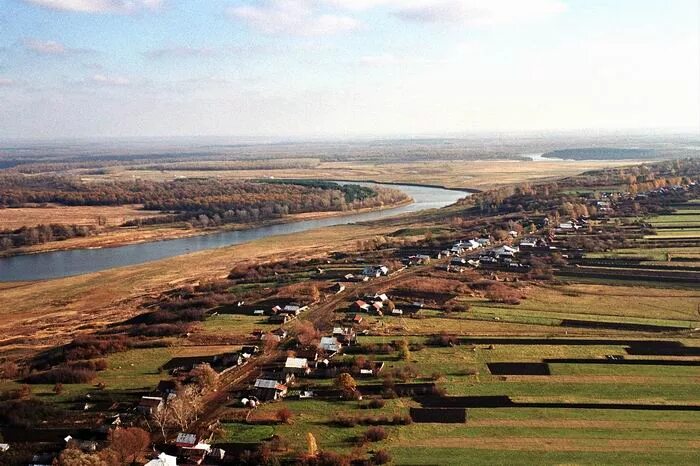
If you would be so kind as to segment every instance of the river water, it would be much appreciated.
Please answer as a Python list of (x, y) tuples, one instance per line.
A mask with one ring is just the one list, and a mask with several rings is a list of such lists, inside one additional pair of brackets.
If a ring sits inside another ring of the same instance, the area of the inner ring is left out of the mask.
[[(149, 242), (99, 249), (80, 249), (59, 251), (0, 258), (0, 282), (11, 281), (27, 281), (57, 278), (94, 272), (125, 266), (134, 265), (203, 250), (239, 244), (271, 236), (295, 233), (323, 227), (383, 219), (401, 214), (447, 206), (468, 195), (464, 192), (431, 187), (403, 185), (387, 185), (387, 187), (399, 189), (414, 199), (414, 203), (391, 209), (310, 220), (299, 221), (235, 231), (221, 232), (184, 238)], [(354, 183), (370, 186), (374, 183)]]

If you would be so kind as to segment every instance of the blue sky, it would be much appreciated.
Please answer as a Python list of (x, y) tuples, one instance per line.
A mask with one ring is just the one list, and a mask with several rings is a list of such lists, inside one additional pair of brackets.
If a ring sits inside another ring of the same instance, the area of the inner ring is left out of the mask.
[(0, 138), (26, 138), (231, 135), (275, 137), (458, 134), (488, 131), (527, 131), (654, 128), (681, 128), (700, 131), (700, 8), (698, 0), (227, 0), (0, 0)]

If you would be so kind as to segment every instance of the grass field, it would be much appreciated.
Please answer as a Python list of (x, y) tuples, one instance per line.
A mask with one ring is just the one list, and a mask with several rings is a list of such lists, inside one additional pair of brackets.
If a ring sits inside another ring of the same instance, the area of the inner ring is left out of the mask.
[[(372, 451), (386, 448), (397, 464), (512, 464), (516, 457), (518, 464), (691, 464), (700, 459), (700, 412), (660, 410), (655, 411), (595, 409), (539, 408), (469, 408), (469, 421), (464, 424), (445, 424), (435, 423), (385, 427), (389, 439), (367, 447)], [(520, 345), (498, 344), (491, 349), (483, 345), (440, 348), (427, 347), (411, 353), (410, 361), (424, 378), (437, 370), (442, 373), (438, 383), (447, 389), (449, 395), (508, 395), (517, 402), (666, 403), (687, 403), (700, 405), (700, 393), (696, 388), (700, 378), (700, 367), (664, 366), (614, 366), (590, 364), (551, 364), (551, 376), (492, 376), (485, 365), (489, 362), (538, 362), (546, 358), (603, 358), (607, 354), (624, 354), (624, 345)], [(410, 398), (387, 400), (385, 407), (377, 410), (361, 410), (357, 401), (337, 403), (317, 400), (292, 401), (262, 406), (256, 416), (269, 417), (284, 405), (294, 413), (292, 424), (274, 426), (274, 433), (283, 437), (298, 451), (304, 450), (306, 433), (313, 433), (321, 448), (350, 452), (367, 427), (337, 427), (330, 423), (333, 413), (361, 416), (390, 416), (408, 413), (408, 408), (419, 404)], [(384, 360), (388, 366), (384, 371), (407, 364), (392, 355), (368, 357)], [(361, 342), (381, 342), (381, 337), (361, 337)], [(362, 383), (377, 383), (365, 379)]]

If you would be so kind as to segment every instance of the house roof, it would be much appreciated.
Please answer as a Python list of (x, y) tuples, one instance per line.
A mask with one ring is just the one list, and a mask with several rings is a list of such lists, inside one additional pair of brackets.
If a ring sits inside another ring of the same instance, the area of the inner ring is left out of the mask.
[(271, 389), (282, 390), (286, 387), (275, 380), (261, 379), (256, 379), (254, 386), (257, 388)]
[(181, 446), (195, 446), (198, 442), (197, 434), (185, 433), (180, 432), (177, 436), (175, 441), (176, 445)]
[(175, 456), (171, 456), (164, 453), (161, 453), (157, 458), (149, 461), (145, 466), (177, 466), (177, 459)]
[(148, 407), (155, 407), (160, 405), (163, 401), (164, 400), (160, 397), (143, 396), (140, 401), (139, 405), (141, 406)]
[(339, 349), (340, 345), (336, 337), (321, 337), (320, 347), (328, 351), (336, 351)]
[(306, 358), (298, 358), (288, 357), (286, 360), (285, 364), (285, 368), (289, 368), (304, 369), (308, 367), (308, 362)]

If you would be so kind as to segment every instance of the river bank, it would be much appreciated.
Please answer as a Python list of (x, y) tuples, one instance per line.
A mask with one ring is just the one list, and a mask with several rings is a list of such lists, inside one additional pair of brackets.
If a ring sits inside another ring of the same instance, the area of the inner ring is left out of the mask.
[(167, 224), (157, 225), (146, 225), (138, 227), (111, 227), (91, 236), (83, 237), (77, 237), (60, 241), (54, 241), (0, 252), (0, 258), (7, 258), (28, 255), (83, 249), (94, 249), (113, 248), (130, 245), (178, 239), (182, 239), (227, 232), (241, 231), (307, 220), (330, 218), (373, 212), (378, 212), (411, 204), (413, 200), (409, 198), (404, 201), (382, 206), (344, 211), (327, 211), (292, 214), (281, 218), (243, 224), (228, 224), (210, 228), (202, 228), (196, 229), (181, 223), (174, 225)]
[(433, 188), (403, 185), (395, 185), (415, 202), (402, 205), (387, 206), (382, 209), (348, 213), (334, 213), (317, 218), (307, 218), (302, 220), (279, 222), (259, 227), (191, 235), (178, 238), (136, 243), (109, 247), (70, 249), (0, 258), (0, 281), (31, 281), (51, 279), (102, 271), (113, 268), (139, 264), (210, 249), (215, 249), (250, 242), (263, 238), (302, 232), (325, 227), (378, 220), (403, 214), (447, 206), (468, 195), (464, 192)]

